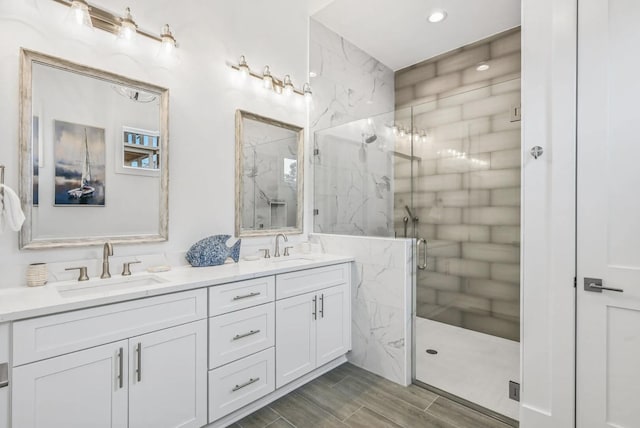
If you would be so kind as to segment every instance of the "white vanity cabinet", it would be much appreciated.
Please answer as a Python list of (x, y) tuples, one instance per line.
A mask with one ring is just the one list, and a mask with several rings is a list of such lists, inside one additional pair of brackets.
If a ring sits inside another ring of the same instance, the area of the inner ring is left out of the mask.
[[(50, 427), (132, 427), (198, 428), (206, 424), (207, 325), (206, 290), (196, 290), (14, 322), (14, 362), (12, 384), (12, 426), (21, 428)], [(95, 341), (107, 338), (112, 342), (95, 346)], [(41, 360), (41, 354), (50, 357)]]
[(336, 265), (283, 274), (276, 276), (276, 293), (279, 300), (276, 301), (276, 387), (280, 387), (345, 354), (351, 349), (350, 264)]
[(25, 365), (14, 369), (12, 383), (12, 426), (22, 428), (49, 427), (82, 428), (86, 427), (101, 428), (127, 428), (128, 392), (128, 367), (127, 362), (128, 342), (125, 340)]
[(0, 428), (7, 428), (9, 423), (9, 382), (8, 378), (9, 372), (9, 349), (10, 344), (9, 339), (9, 324), (0, 324)]
[(210, 315), (214, 315), (209, 320), (209, 407), (209, 421), (213, 422), (267, 395), (275, 390), (275, 305), (275, 276), (269, 276), (260, 278), (220, 285), (209, 289), (209, 301)]

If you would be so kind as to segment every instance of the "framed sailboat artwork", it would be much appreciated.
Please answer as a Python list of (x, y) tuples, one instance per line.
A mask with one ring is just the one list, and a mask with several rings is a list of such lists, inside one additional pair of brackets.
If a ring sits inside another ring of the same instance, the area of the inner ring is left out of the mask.
[(55, 206), (105, 206), (105, 130), (101, 128), (56, 120), (54, 124), (55, 193)]

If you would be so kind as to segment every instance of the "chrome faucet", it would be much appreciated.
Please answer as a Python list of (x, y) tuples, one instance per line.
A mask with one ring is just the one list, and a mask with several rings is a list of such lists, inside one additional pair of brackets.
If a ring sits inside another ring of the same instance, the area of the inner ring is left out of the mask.
[(109, 269), (109, 256), (113, 256), (113, 245), (109, 242), (105, 242), (103, 249), (103, 253), (102, 272), (101, 277), (102, 279), (111, 278), (111, 275)]
[(288, 242), (288, 240), (287, 236), (283, 233), (280, 233), (276, 235), (275, 240), (275, 246), (274, 257), (280, 257), (279, 237), (283, 237), (284, 242)]

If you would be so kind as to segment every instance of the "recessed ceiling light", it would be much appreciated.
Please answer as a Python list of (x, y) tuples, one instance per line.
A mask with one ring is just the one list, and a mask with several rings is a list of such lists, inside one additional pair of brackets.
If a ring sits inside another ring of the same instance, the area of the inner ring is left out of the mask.
[(439, 9), (438, 10), (434, 10), (430, 13), (428, 17), (428, 21), (432, 23), (437, 23), (441, 22), (446, 19), (447, 15), (446, 11)]
[(317, 73), (313, 71), (311, 71), (310, 70), (309, 75), (311, 78), (317, 77)]
[(476, 67), (477, 72), (478, 71), (485, 71), (489, 69), (490, 67), (491, 66), (487, 63), (483, 63), (485, 62), (481, 63)]

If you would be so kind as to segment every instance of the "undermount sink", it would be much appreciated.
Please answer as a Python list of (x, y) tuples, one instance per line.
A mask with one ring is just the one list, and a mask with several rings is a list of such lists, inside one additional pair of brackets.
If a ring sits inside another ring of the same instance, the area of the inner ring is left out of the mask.
[(75, 297), (111, 291), (121, 290), (158, 284), (168, 281), (154, 275), (144, 275), (142, 276), (119, 277), (108, 279), (96, 279), (59, 286), (57, 291), (63, 297)]

